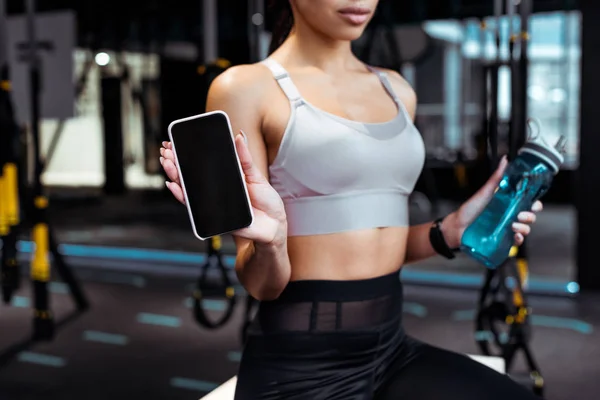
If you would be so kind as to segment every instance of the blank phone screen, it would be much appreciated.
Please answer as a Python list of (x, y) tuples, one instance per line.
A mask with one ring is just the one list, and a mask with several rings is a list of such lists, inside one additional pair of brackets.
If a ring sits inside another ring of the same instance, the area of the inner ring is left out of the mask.
[(187, 197), (188, 205), (194, 225), (199, 236), (206, 238), (226, 233), (249, 226), (252, 218), (234, 145), (226, 116), (220, 113), (216, 113), (175, 123), (171, 127), (171, 135), (181, 174), (181, 178)]

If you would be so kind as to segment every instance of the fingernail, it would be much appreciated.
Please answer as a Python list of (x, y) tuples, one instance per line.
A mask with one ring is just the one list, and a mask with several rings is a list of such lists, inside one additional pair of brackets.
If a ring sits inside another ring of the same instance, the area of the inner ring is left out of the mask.
[(161, 166), (163, 164), (164, 160), (163, 156), (162, 158), (161, 156), (159, 159)]
[(167, 188), (171, 188), (169, 187), (170, 183), (171, 182), (166, 181), (165, 180), (165, 184)]
[(159, 151), (161, 155), (163, 155), (165, 150), (164, 148), (160, 148), (160, 151)]
[(246, 135), (243, 130), (240, 130), (240, 134), (241, 133), (246, 144), (248, 144), (248, 140)]
[(167, 143), (168, 142), (164, 141), (162, 142), (162, 146), (166, 147)]

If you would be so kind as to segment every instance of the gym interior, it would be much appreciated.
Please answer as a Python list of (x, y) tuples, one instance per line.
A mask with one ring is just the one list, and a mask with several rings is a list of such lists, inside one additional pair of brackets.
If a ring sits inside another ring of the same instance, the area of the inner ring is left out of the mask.
[[(273, 21), (266, 0), (143, 1), (0, 0), (0, 67), (3, 75), (0, 93), (0, 208), (2, 301), (0, 305), (0, 399), (234, 399), (223, 387), (235, 380), (246, 330), (258, 305), (239, 283), (234, 272), (235, 245), (229, 234), (201, 242), (192, 234), (188, 212), (165, 187), (166, 178), (158, 158), (170, 121), (202, 113), (211, 80), (234, 65), (258, 62), (267, 56)], [(491, 158), (515, 152), (520, 137), (526, 136), (528, 116), (537, 118), (549, 138), (565, 137), (564, 163), (544, 199), (544, 208), (527, 240), (501, 267), (491, 270), (463, 254), (450, 261), (440, 256), (402, 267), (401, 278), (405, 286), (404, 321), (406, 332), (430, 344), (476, 357), (521, 383), (542, 398), (554, 400), (594, 400), (600, 398), (600, 273), (596, 240), (600, 217), (594, 199), (600, 191), (600, 168), (597, 101), (600, 85), (596, 70), (600, 37), (600, 2), (577, 0), (458, 0), (436, 1), (382, 1), (364, 36), (353, 44), (356, 55), (366, 63), (399, 71), (415, 90), (419, 102), (415, 122), (426, 144), (426, 163), (410, 201), (410, 223), (428, 222), (448, 213), (477, 190), (491, 174)]]

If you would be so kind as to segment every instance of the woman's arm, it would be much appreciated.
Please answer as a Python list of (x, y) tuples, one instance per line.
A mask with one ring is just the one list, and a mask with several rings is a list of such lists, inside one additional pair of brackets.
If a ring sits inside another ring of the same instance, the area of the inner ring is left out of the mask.
[[(215, 79), (209, 89), (207, 101), (207, 111), (222, 110), (229, 115), (234, 133), (243, 131), (247, 139), (247, 147), (251, 156), (250, 173), (246, 172), (246, 178), (258, 187), (264, 185), (265, 190), (272, 190), (267, 180), (268, 172), (267, 150), (261, 130), (264, 111), (264, 88), (268, 86), (272, 78), (267, 69), (257, 65), (245, 65), (230, 68)], [(238, 278), (250, 295), (259, 300), (269, 300), (277, 298), (286, 286), (291, 276), (291, 271), (287, 248), (287, 225), (284, 214), (275, 220), (276, 234), (273, 240), (267, 243), (260, 243), (234, 236), (237, 252), (235, 268)]]
[[(458, 248), (463, 234), (466, 229), (483, 209), (489, 201), (501, 179), (507, 160), (503, 159), (498, 168), (482, 188), (468, 200), (456, 211), (445, 217), (439, 227), (447, 244), (450, 249)], [(429, 239), (430, 230), (434, 221), (410, 227), (407, 244), (405, 263), (414, 263), (437, 255)], [(386, 70), (394, 90), (405, 106), (412, 119), (414, 120), (417, 106), (417, 97), (411, 85), (395, 71)], [(520, 245), (531, 230), (530, 224), (534, 223), (536, 219), (535, 212), (542, 211), (542, 204), (538, 201), (533, 205), (532, 212), (523, 212), (519, 214), (517, 223), (513, 224), (513, 230), (515, 234), (515, 244)]]
[[(434, 221), (409, 227), (405, 263), (413, 263), (438, 255), (432, 246), (429, 237), (430, 230)], [(458, 223), (457, 213), (456, 212), (446, 216), (439, 227), (449, 248), (457, 248), (460, 244), (460, 238), (464, 231)]]

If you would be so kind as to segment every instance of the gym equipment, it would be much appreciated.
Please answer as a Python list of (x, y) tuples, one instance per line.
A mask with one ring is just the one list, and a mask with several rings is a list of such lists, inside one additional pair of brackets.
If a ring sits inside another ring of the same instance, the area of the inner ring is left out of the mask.
[[(194, 300), (194, 316), (197, 322), (203, 327), (209, 329), (216, 329), (222, 327), (231, 319), (236, 303), (236, 292), (222, 259), (221, 246), (221, 237), (213, 237), (208, 242), (207, 261), (202, 267), (193, 296)], [(224, 297), (227, 303), (225, 311), (221, 317), (214, 321), (209, 318), (202, 302), (215, 297)], [(221, 283), (217, 285), (212, 284), (208, 282), (209, 275), (209, 271), (212, 266), (216, 267), (221, 279)]]
[(532, 337), (532, 331), (529, 319), (531, 311), (527, 304), (526, 295), (523, 288), (523, 284), (527, 279), (527, 262), (522, 253), (518, 254), (517, 248), (512, 248), (509, 260), (493, 273), (488, 274), (480, 294), (475, 323), (475, 339), (482, 353), (488, 356), (495, 356), (502, 357), (506, 364), (506, 370), (509, 374), (517, 353), (522, 352), (530, 372), (528, 377), (523, 383), (519, 378), (515, 377), (519, 382), (532, 386), (533, 392), (539, 396), (543, 396), (544, 380), (541, 374), (540, 369), (528, 345)]
[[(156, 148), (160, 143), (159, 124), (153, 119), (149, 119), (148, 105), (144, 94), (150, 98), (150, 89), (153, 85), (151, 81), (145, 81), (147, 92), (145, 93), (133, 84), (130, 69), (123, 58), (119, 48), (114, 58), (118, 73), (114, 74), (103, 69), (101, 71), (101, 91), (104, 149), (104, 169), (105, 181), (103, 187), (104, 195), (123, 195), (128, 191), (125, 178), (127, 166), (135, 162), (131, 144), (127, 134), (127, 128), (124, 129), (123, 119), (128, 113), (123, 100), (123, 94), (125, 93), (132, 98), (134, 103), (139, 105), (142, 116), (142, 128), (144, 132), (144, 148), (149, 150), (153, 148), (147, 144), (147, 136), (153, 137)], [(147, 170), (149, 154), (147, 154), (144, 165)], [(156, 164), (156, 152), (151, 155)]]
[[(64, 130), (65, 120), (60, 120), (53, 134), (45, 157), (43, 161), (43, 170), (45, 170), (51, 162), (61, 137)], [(76, 101), (80, 98), (85, 88), (91, 70), (94, 64), (93, 57), (88, 56), (84, 65), (83, 70), (77, 81), (75, 89), (75, 97)]]
[(218, 8), (217, 0), (201, 0), (202, 14), (202, 45), (200, 54), (203, 54), (203, 63), (208, 64), (213, 63), (218, 57), (219, 48), (218, 43)]
[(468, 178), (466, 158), (463, 150), (458, 150), (456, 153), (456, 160), (453, 166), (454, 177), (456, 180), (458, 188), (463, 194), (463, 198), (468, 198), (467, 191), (469, 186), (469, 182)]
[[(61, 325), (88, 308), (89, 304), (75, 277), (67, 265), (58, 249), (47, 215), (48, 200), (44, 193), (41, 177), (43, 165), (40, 155), (39, 137), (40, 109), (41, 67), (36, 48), (35, 11), (35, 0), (27, 0), (26, 5), (28, 26), (29, 54), (28, 58), (30, 75), (31, 127), (33, 150), (35, 157), (35, 169), (33, 187), (28, 190), (24, 197), (25, 215), (30, 217), (32, 228), (32, 238), (35, 244), (35, 248), (31, 262), (31, 278), (33, 282), (34, 312), (33, 329), (32, 336), (21, 343), (15, 345), (0, 355), (0, 366), (5, 365), (17, 354), (31, 345), (34, 341), (48, 341), (54, 338), (56, 325), (50, 307), (48, 289), (47, 285), (51, 277), (51, 265), (49, 257), (51, 253), (56, 270), (69, 289), (77, 308), (75, 313), (60, 321)], [(0, 15), (5, 13), (5, 3), (0, 1)]]
[(123, 118), (127, 119), (130, 112), (128, 103), (123, 101), (123, 94), (132, 99), (132, 104), (138, 106), (141, 114), (143, 149), (142, 160), (146, 174), (162, 174), (162, 168), (156, 156), (161, 146), (162, 139), (160, 115), (161, 111), (160, 96), (160, 87), (158, 79), (149, 78), (142, 76), (138, 84), (132, 77), (131, 67), (125, 62), (121, 49), (118, 48), (114, 58), (114, 65), (119, 72), (115, 74), (102, 70), (101, 87), (105, 150), (104, 155), (105, 159), (104, 166), (106, 180), (104, 186), (104, 194), (120, 195), (126, 193), (125, 169), (130, 165), (136, 162), (135, 145), (131, 141), (127, 124), (122, 123)]
[(2, 242), (2, 254), (0, 262), (0, 281), (3, 301), (9, 305), (13, 294), (20, 288), (20, 266), (17, 260), (17, 238), (20, 221), (18, 175), (18, 154), (17, 150), (19, 135), (19, 128), (16, 122), (12, 101), (10, 95), (11, 88), (9, 67), (7, 58), (6, 43), (6, 23), (4, 15), (5, 5), (4, 0), (0, 0), (0, 52), (0, 234)]
[(125, 165), (123, 153), (122, 93), (122, 77), (104, 76), (101, 79), (101, 95), (104, 147), (104, 171), (105, 181), (103, 187), (104, 194), (109, 196), (114, 195), (122, 195), (126, 192), (125, 175)]
[[(523, 352), (530, 372), (525, 385), (532, 385), (532, 390), (539, 396), (543, 396), (544, 380), (529, 346), (531, 331), (529, 320), (530, 311), (524, 290), (529, 275), (525, 243), (519, 248), (515, 247), (511, 248), (508, 259), (496, 269), (487, 269), (485, 280), (480, 292), (475, 321), (475, 339), (483, 354), (488, 355), (496, 354), (504, 358), (509, 375), (515, 357), (519, 352)], [(525, 81), (521, 75), (527, 73), (527, 68), (523, 69), (523, 65), (513, 60), (513, 52), (516, 42), (520, 41), (521, 61), (527, 58), (526, 43), (529, 37), (527, 30), (527, 22), (531, 12), (531, 0), (522, 0), (519, 6), (519, 12), (521, 16), (521, 34), (509, 36), (512, 43), (508, 63), (511, 68), (511, 76), (514, 96), (511, 111), (511, 119), (515, 120), (515, 110), (521, 109), (520, 115), (526, 118), (521, 120), (522, 124), (513, 123), (510, 130), (511, 142), (520, 145), (510, 147), (509, 160), (516, 158), (516, 150), (524, 144), (527, 112), (523, 94), (526, 90)], [(512, 17), (514, 4), (510, 1), (495, 0), (494, 6), (496, 25), (495, 30), (496, 58), (487, 66), (488, 76), (491, 81), (490, 90), (490, 111), (486, 137), (490, 152), (490, 167), (495, 168), (498, 163), (498, 73), (501, 66), (508, 64), (500, 59), (499, 52), (500, 45), (499, 22), (504, 10), (508, 7), (508, 15)], [(487, 25), (482, 22), (482, 30), (487, 29)]]
[(144, 146), (144, 169), (147, 174), (158, 174), (162, 173), (162, 168), (156, 157), (159, 152), (162, 135), (160, 128), (160, 118), (161, 110), (159, 81), (152, 79), (143, 79), (141, 83), (141, 89), (133, 91), (134, 98), (138, 101), (142, 114)]
[(48, 200), (44, 193), (41, 177), (43, 166), (40, 153), (40, 108), (39, 97), (41, 86), (41, 67), (36, 48), (37, 44), (35, 25), (35, 13), (36, 7), (35, 0), (27, 0), (28, 35), (29, 39), (29, 66), (31, 89), (31, 131), (35, 164), (34, 181), (31, 196), (33, 206), (31, 217), (33, 225), (32, 233), (35, 249), (31, 264), (31, 276), (34, 282), (35, 311), (33, 336), (35, 340), (51, 340), (54, 336), (54, 325), (52, 313), (50, 312), (47, 284), (50, 278), (50, 268), (49, 253), (52, 253), (54, 263), (57, 270), (67, 284), (79, 309), (87, 309), (88, 303), (78, 283), (59, 252), (50, 227), (47, 214)]

